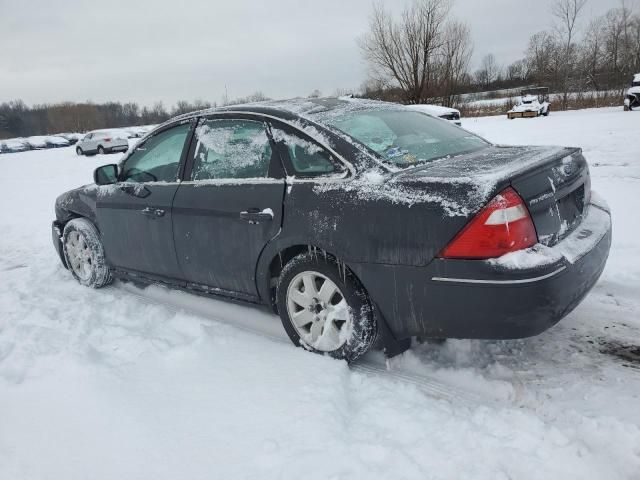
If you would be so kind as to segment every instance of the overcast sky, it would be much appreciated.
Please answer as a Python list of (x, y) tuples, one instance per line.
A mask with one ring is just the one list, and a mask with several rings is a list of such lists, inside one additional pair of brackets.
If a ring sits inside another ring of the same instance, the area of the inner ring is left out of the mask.
[[(147, 105), (159, 100), (170, 106), (178, 99), (220, 101), (226, 88), (231, 99), (259, 90), (274, 99), (308, 94), (315, 89), (330, 95), (338, 88), (357, 88), (367, 77), (367, 67), (355, 42), (367, 29), (372, 0), (180, 0), (134, 0), (82, 1), (0, 0), (0, 102), (20, 98), (29, 104), (64, 101), (135, 101)], [(470, 24), (474, 46), (473, 68), (486, 53), (494, 53), (502, 65), (521, 58), (530, 35), (551, 25), (550, 0), (455, 0), (453, 16)], [(619, 4), (619, 0), (588, 0), (583, 22)], [(386, 0), (389, 10), (400, 11), (406, 0)]]

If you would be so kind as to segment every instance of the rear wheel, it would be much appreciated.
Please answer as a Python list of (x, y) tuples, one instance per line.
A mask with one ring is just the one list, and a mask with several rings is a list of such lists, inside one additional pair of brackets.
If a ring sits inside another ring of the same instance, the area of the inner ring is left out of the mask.
[(83, 154), (83, 150), (79, 147), (77, 147), (76, 150), (77, 155), (82, 156)]
[(68, 222), (64, 229), (62, 241), (65, 260), (72, 274), (80, 284), (94, 288), (99, 288), (112, 282), (111, 272), (105, 261), (104, 251), (97, 228), (88, 220), (84, 218), (78, 218)]
[(278, 310), (285, 330), (294, 344), (316, 353), (327, 354), (335, 358), (353, 361), (365, 353), (371, 346), (377, 337), (377, 328), (371, 305), (366, 292), (354, 275), (329, 256), (306, 253), (293, 258), (284, 268), (280, 276), (277, 289), (277, 298)]

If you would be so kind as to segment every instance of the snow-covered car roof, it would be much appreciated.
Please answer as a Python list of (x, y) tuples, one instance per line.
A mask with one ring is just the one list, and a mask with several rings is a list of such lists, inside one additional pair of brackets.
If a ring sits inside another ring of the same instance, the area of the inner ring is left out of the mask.
[(47, 137), (45, 136), (33, 136), (31, 137), (27, 137), (25, 141), (31, 144), (42, 144), (42, 145), (46, 144), (46, 141)]
[(17, 139), (6, 139), (8, 140), (4, 140), (0, 143), (3, 143), (8, 146), (23, 146), (25, 145), (25, 141)]
[(522, 103), (531, 103), (535, 101), (536, 102), (538, 101), (538, 97), (534, 95), (527, 94), (522, 97), (521, 100)]
[(634, 80), (632, 81), (636, 82), (640, 82), (640, 73), (638, 73), (634, 75)]
[(69, 143), (68, 140), (62, 137), (58, 136), (50, 136), (46, 138), (47, 141), (54, 144), (67, 144)]
[(126, 139), (128, 138), (128, 134), (124, 130), (118, 129), (105, 129), (103, 130), (98, 130), (91, 132), (89, 132), (95, 135), (106, 136), (111, 136), (115, 138)]
[(217, 107), (186, 113), (173, 118), (157, 127), (198, 116), (233, 111), (250, 112), (276, 116), (284, 120), (295, 120), (300, 117), (314, 122), (323, 123), (328, 119), (350, 113), (376, 109), (405, 110), (405, 105), (374, 100), (345, 97), (330, 97), (326, 98), (302, 98), (248, 103), (221, 107)]
[(426, 113), (433, 116), (437, 116), (457, 113), (458, 114), (460, 113), (459, 110), (447, 107), (437, 105), (425, 104), (417, 104), (415, 105), (407, 105), (406, 107), (412, 110), (421, 112)]

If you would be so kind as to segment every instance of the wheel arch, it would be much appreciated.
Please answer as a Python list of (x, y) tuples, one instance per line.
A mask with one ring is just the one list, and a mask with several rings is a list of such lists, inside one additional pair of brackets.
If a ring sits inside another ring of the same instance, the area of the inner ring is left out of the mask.
[(258, 293), (262, 301), (276, 313), (277, 313), (275, 290), (279, 276), (283, 268), (290, 260), (296, 256), (307, 252), (314, 253), (336, 262), (340, 265), (344, 265), (362, 286), (362, 283), (348, 263), (338, 254), (316, 243), (290, 242), (290, 243), (278, 245), (264, 251), (259, 260), (256, 277)]
[(386, 356), (391, 357), (401, 353), (409, 348), (411, 343), (410, 339), (396, 339), (374, 299), (370, 297), (366, 287), (360, 278), (355, 269), (350, 266), (349, 262), (343, 261), (340, 256), (335, 254), (330, 250), (311, 243), (292, 242), (277, 248), (271, 248), (268, 253), (264, 251), (259, 261), (259, 268), (257, 276), (257, 288), (261, 299), (274, 313), (278, 314), (275, 290), (280, 273), (289, 260), (300, 254), (307, 252), (316, 253), (336, 261), (338, 265), (348, 270), (349, 274), (357, 281), (367, 294), (375, 316), (380, 343)]

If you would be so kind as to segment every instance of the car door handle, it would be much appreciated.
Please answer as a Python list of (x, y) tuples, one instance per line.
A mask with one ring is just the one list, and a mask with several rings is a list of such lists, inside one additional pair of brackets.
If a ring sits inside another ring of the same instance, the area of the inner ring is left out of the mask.
[(266, 221), (269, 221), (273, 220), (273, 212), (269, 209), (264, 209), (252, 208), (248, 210), (240, 212), (240, 219), (248, 222), (254, 224)]
[(140, 212), (144, 215), (147, 216), (154, 218), (156, 218), (164, 216), (165, 212), (166, 211), (162, 209), (158, 209), (147, 207)]

